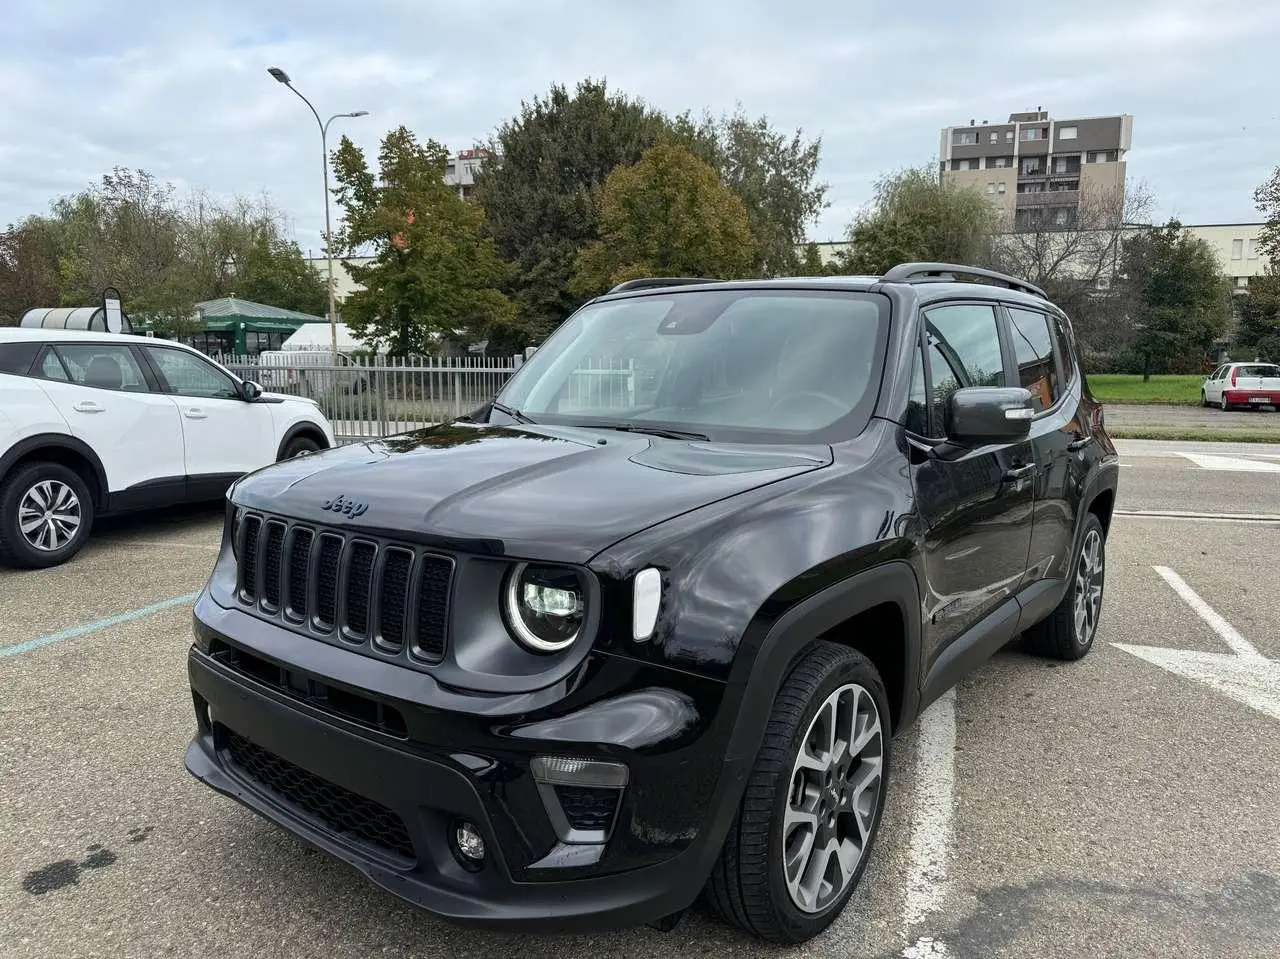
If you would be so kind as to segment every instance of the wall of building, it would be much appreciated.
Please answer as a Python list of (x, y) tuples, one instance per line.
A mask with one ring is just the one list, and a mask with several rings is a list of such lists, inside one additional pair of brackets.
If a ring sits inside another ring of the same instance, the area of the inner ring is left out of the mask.
[(1232, 279), (1232, 285), (1236, 287), (1247, 287), (1249, 278), (1261, 275), (1265, 270), (1267, 261), (1258, 249), (1258, 238), (1265, 223), (1257, 223), (1200, 225), (1190, 228), (1195, 235), (1204, 240), (1213, 248), (1223, 272)]

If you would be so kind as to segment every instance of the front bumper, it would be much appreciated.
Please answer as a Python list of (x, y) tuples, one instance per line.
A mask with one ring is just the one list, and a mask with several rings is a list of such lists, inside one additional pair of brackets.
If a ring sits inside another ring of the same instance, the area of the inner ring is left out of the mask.
[[(654, 921), (691, 905), (709, 873), (740, 790), (742, 769), (723, 762), (723, 744), (710, 717), (719, 701), (718, 683), (606, 656), (578, 690), (555, 706), (511, 716), (497, 716), (493, 697), (485, 697), (484, 714), (466, 715), (430, 705), (430, 678), (301, 638), (214, 603), (205, 596), (196, 608), (197, 643), (187, 662), (199, 728), (186, 753), (186, 768), (201, 781), (357, 868), (374, 883), (444, 918), (511, 930), (593, 931)], [(568, 837), (548, 808), (547, 785), (534, 782), (528, 766), (534, 755), (565, 755), (622, 762), (631, 771), (605, 842), (586, 842), (581, 831)], [(479, 870), (458, 855), (450, 839), (461, 821), (473, 823), (485, 840), (487, 856)], [(387, 695), (386, 682), (418, 689), (417, 700)], [(646, 722), (638, 722), (637, 695), (651, 696)], [(610, 742), (584, 742), (586, 729), (595, 729)], [(628, 703), (610, 720), (610, 702)], [(378, 704), (374, 710), (352, 705), (361, 699)], [(612, 687), (615, 696), (584, 695)]]

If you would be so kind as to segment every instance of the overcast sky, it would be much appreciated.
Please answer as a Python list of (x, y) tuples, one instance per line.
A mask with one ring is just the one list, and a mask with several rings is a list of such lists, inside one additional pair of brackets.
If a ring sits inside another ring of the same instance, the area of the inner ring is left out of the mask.
[(183, 189), (200, 186), (218, 194), (266, 192), (288, 214), (303, 250), (317, 253), (323, 216), (318, 128), (303, 104), (265, 73), (269, 65), (281, 65), (324, 115), (366, 108), (372, 116), (332, 125), (371, 149), (386, 130), (400, 124), (462, 150), (488, 135), (528, 97), (591, 76), (670, 111), (731, 110), (736, 102), (787, 130), (799, 127), (823, 140), (820, 177), (829, 183), (831, 206), (809, 233), (813, 239), (837, 239), (881, 172), (935, 158), (941, 126), (976, 120), (1004, 121), (1009, 112), (1042, 106), (1057, 117), (1133, 114), (1129, 177), (1146, 181), (1157, 198), (1157, 215), (1195, 223), (1257, 220), (1251, 192), (1280, 161), (1280, 109), (1274, 96), (1280, 33), (1280, 3), (1078, 0), (1069, 3), (809, 0), (803, 3), (755, 0), (363, 0), (290, 0), (175, 3), (10, 0), (0, 18), (0, 226), (45, 209), (55, 196), (80, 190), (116, 165), (145, 169)]

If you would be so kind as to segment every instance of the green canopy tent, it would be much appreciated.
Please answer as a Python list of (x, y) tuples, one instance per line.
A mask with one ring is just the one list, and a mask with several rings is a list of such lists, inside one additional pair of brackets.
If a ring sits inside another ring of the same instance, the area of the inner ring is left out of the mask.
[(291, 310), (231, 297), (199, 302), (195, 305), (203, 320), (207, 346), (217, 344), (218, 351), (244, 355), (256, 354), (266, 349), (278, 349), (285, 339), (305, 323), (325, 322), (325, 318)]
[[(285, 339), (307, 323), (327, 323), (326, 318), (233, 297), (224, 297), (200, 302), (195, 305), (200, 321), (200, 330), (185, 338), (194, 346), (207, 353), (229, 353), (237, 355), (255, 355), (263, 350), (278, 349)], [(144, 318), (135, 318), (135, 326), (144, 332), (149, 325)]]

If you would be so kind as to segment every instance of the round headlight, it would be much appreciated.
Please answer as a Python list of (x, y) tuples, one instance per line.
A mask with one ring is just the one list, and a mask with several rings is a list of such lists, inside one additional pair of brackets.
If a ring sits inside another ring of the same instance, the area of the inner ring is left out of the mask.
[(585, 620), (586, 596), (579, 574), (570, 568), (521, 564), (512, 571), (505, 588), (505, 610), (509, 626), (520, 643), (533, 651), (547, 653), (562, 651), (574, 643), (580, 636)]

